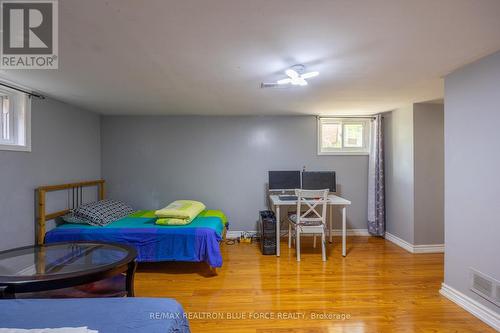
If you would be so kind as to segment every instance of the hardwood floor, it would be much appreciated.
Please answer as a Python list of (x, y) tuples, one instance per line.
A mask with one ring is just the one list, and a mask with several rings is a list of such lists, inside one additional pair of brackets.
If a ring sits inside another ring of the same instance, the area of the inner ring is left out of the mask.
[(443, 277), (443, 254), (411, 254), (384, 239), (369, 237), (348, 237), (348, 257), (342, 258), (340, 254), (340, 238), (335, 238), (333, 248), (329, 247), (327, 263), (321, 261), (320, 246), (313, 250), (311, 239), (304, 239), (302, 250), (302, 261), (297, 264), (294, 250), (289, 250), (286, 243), (282, 242), (282, 257), (261, 256), (257, 244), (222, 245), (224, 263), (217, 276), (212, 276), (206, 264), (188, 263), (161, 263), (140, 265), (135, 280), (136, 297), (169, 297), (177, 299), (191, 315), (190, 324), (193, 332), (346, 332), (351, 333), (382, 332), (495, 332), (494, 330), (438, 293)]

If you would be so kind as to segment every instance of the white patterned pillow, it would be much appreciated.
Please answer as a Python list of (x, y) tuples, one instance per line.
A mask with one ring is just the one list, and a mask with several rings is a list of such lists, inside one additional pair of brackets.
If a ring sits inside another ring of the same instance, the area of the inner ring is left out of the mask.
[(63, 216), (62, 217), (63, 221), (67, 223), (84, 224), (89, 224), (88, 220), (77, 216), (72, 212), (70, 212)]
[(128, 215), (134, 212), (132, 208), (120, 201), (112, 200), (102, 200), (95, 202), (86, 204), (74, 209), (72, 213), (76, 217), (87, 220), (90, 225), (100, 226), (104, 226), (110, 223)]

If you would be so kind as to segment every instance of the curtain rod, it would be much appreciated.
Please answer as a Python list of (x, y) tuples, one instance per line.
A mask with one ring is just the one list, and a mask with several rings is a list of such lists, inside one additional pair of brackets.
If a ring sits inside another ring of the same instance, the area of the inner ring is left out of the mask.
[[(331, 116), (316, 116), (319, 118), (344, 118), (351, 119), (349, 118), (356, 119), (375, 119), (375, 115), (357, 116), (345, 116), (339, 115), (333, 116), (333, 115)], [(382, 114), (382, 118), (384, 117)]]
[(26, 94), (30, 96), (31, 97), (35, 97), (41, 99), (45, 99), (45, 96), (19, 88), (5, 83), (4, 82), (0, 82), (0, 86), (3, 86)]

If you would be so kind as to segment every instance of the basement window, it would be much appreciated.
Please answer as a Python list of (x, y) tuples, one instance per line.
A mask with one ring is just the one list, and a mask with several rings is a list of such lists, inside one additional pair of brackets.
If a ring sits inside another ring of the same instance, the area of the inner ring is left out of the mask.
[(31, 151), (30, 130), (30, 99), (28, 95), (6, 88), (0, 88), (0, 150), (27, 151)]
[(371, 119), (367, 118), (341, 118), (319, 117), (318, 120), (318, 155), (360, 155), (369, 154), (370, 144)]

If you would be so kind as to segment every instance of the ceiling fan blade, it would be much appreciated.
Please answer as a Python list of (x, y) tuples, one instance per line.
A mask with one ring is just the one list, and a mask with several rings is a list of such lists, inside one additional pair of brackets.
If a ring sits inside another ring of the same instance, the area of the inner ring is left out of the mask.
[(311, 72), (310, 72), (302, 74), (300, 77), (304, 79), (307, 79), (315, 77), (319, 75), (319, 72), (315, 71)]
[(284, 79), (278, 80), (276, 83), (280, 85), (292, 83), (292, 79), (290, 78), (286, 78)]
[(295, 70), (291, 69), (287, 69), (285, 72), (290, 78), (294, 79), (299, 78), (299, 75)]
[(297, 85), (302, 86), (307, 86), (308, 84), (308, 82), (301, 77), (299, 79), (298, 77), (297, 84)]
[(262, 82), (260, 86), (260, 88), (274, 88), (280, 86), (276, 83), (268, 83)]

